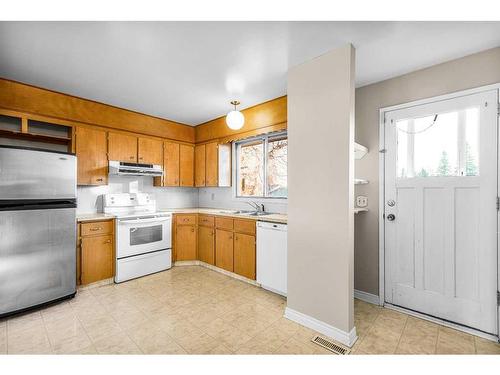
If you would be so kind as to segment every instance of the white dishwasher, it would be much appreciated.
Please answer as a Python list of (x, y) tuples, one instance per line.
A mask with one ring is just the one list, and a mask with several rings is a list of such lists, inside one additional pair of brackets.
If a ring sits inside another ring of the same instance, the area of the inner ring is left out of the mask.
[(264, 288), (279, 294), (286, 296), (287, 290), (287, 225), (268, 222), (257, 222), (257, 281)]

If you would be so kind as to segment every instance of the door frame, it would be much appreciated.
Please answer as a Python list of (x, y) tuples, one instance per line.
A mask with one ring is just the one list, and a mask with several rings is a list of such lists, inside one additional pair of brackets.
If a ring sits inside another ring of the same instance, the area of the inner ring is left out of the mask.
[[(500, 83), (483, 86), (470, 89), (457, 91), (450, 93), (381, 108), (379, 110), (379, 147), (378, 151), (379, 155), (379, 226), (379, 306), (393, 306), (385, 303), (385, 197), (385, 116), (387, 112), (431, 103), (439, 101), (447, 100), (488, 91), (497, 90), (497, 97), (500, 102)], [(499, 247), (500, 239), (500, 218), (497, 222), (497, 282), (496, 289), (500, 291), (500, 251)], [(500, 196), (499, 177), (500, 179), (500, 130), (497, 133), (497, 197)], [(409, 311), (398, 307), (393, 307), (400, 311), (409, 312), (416, 316), (425, 317), (424, 314)], [(477, 334), (484, 337), (485, 333), (464, 327), (464, 331)], [(497, 307), (497, 338), (500, 337), (499, 309)], [(462, 326), (448, 322), (448, 326), (458, 329)], [(499, 126), (500, 109), (497, 115), (497, 130)], [(446, 322), (436, 318), (431, 318), (432, 321)], [(487, 335), (489, 339), (492, 335)]]

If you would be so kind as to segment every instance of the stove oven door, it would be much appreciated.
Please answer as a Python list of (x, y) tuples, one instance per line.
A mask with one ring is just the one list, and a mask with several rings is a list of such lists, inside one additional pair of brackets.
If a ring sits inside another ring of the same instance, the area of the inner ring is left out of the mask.
[(132, 256), (171, 248), (171, 216), (159, 217), (125, 219), (117, 219), (117, 248), (116, 250), (118, 259)]

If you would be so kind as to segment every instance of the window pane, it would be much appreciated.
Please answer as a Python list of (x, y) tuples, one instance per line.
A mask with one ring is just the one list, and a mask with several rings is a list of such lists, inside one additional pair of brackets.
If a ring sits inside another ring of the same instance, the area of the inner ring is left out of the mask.
[(282, 138), (269, 139), (268, 144), (267, 177), (267, 189), (269, 197), (287, 197), (287, 145), (288, 143), (286, 138), (280, 137)]
[(263, 146), (263, 142), (259, 140), (259, 141), (252, 143), (240, 145), (238, 153), (238, 196), (263, 196), (264, 190), (263, 177), (264, 173), (263, 153), (264, 155)]
[(473, 108), (470, 108), (465, 111), (465, 176), (474, 176), (479, 175), (479, 110), (478, 106)]
[(434, 124), (434, 115), (413, 119), (397, 121), (396, 123), (398, 134), (398, 158), (397, 165), (398, 177), (403, 178), (437, 176), (456, 176), (460, 175), (458, 158), (459, 154), (458, 146), (459, 112), (454, 112), (439, 114)]

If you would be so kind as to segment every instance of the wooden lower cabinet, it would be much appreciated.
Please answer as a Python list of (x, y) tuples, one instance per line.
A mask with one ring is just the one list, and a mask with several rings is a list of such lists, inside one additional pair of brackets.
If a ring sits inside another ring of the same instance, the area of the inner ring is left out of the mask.
[(83, 285), (114, 277), (115, 263), (114, 238), (113, 221), (107, 221), (79, 224), (78, 232), (80, 236), (79, 241), (77, 260), (77, 283)]
[(255, 220), (243, 219), (234, 219), (230, 217), (214, 216), (203, 214), (176, 214), (174, 220), (174, 252), (176, 261), (197, 260), (240, 275), (252, 280), (256, 280), (256, 251)]
[(215, 265), (215, 232), (213, 227), (205, 226), (198, 226), (198, 258), (199, 260), (212, 265)]
[(216, 266), (231, 272), (233, 272), (233, 256), (234, 252), (233, 233), (232, 231), (217, 229), (216, 232), (215, 248), (216, 256)]
[(234, 236), (234, 272), (242, 276), (255, 280), (256, 276), (256, 238), (254, 235), (235, 233)]
[(175, 247), (176, 259), (177, 261), (196, 260), (197, 258), (197, 240), (196, 225), (176, 225), (176, 232)]

